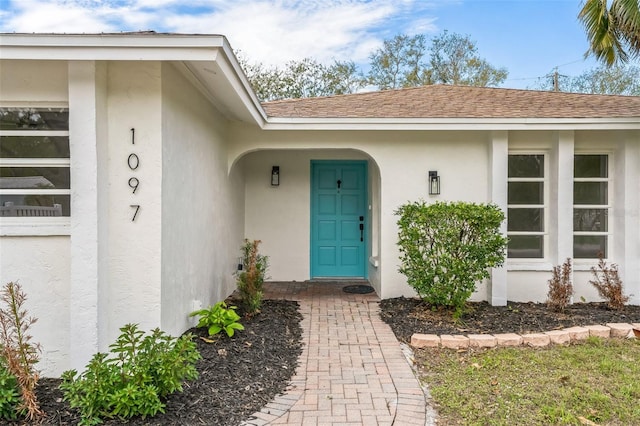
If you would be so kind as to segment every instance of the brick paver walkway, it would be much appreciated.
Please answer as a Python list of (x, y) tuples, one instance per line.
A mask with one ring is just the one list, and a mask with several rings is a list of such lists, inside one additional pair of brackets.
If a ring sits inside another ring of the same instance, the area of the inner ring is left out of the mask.
[(424, 393), (390, 327), (379, 318), (378, 298), (374, 293), (363, 295), (346, 293), (341, 289), (352, 282), (298, 282), (294, 283), (267, 283), (265, 298), (295, 300), (300, 303), (304, 345), (297, 370), (286, 393), (278, 397), (255, 415), (256, 419), (243, 423), (249, 425), (426, 425), (428, 416)]

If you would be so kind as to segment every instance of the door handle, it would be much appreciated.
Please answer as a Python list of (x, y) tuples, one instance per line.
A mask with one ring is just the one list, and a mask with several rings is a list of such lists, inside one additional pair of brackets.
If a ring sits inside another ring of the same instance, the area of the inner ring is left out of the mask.
[(363, 236), (364, 228), (364, 224), (360, 223), (359, 226), (361, 236), (360, 237), (360, 241), (363, 242)]

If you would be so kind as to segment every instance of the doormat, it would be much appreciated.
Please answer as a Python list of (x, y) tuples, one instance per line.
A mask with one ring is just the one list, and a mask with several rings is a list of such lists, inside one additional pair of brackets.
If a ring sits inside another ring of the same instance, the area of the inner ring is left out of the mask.
[(343, 287), (343, 291), (347, 293), (362, 294), (366, 294), (374, 292), (374, 288), (368, 285), (351, 285)]

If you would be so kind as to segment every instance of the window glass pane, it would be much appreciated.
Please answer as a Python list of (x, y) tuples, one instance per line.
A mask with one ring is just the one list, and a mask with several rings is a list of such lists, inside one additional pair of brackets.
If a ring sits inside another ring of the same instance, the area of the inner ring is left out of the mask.
[(544, 177), (544, 155), (540, 154), (541, 155), (508, 155), (508, 177)]
[(543, 258), (543, 236), (539, 235), (534, 236), (522, 235), (517, 235), (513, 236), (509, 236), (509, 239), (507, 251), (508, 258)]
[(607, 236), (590, 236), (578, 235), (574, 237), (574, 258), (598, 258), (599, 254), (602, 253), (603, 257), (607, 258)]
[(0, 170), (0, 189), (70, 189), (70, 169), (67, 167), (2, 167)]
[(70, 158), (69, 143), (69, 138), (65, 136), (64, 137), (42, 136), (0, 136), (0, 158)]
[(544, 182), (508, 182), (508, 204), (544, 204)]
[(603, 205), (608, 204), (608, 182), (574, 182), (574, 204)]
[(0, 108), (0, 130), (68, 130), (68, 110), (63, 108)]
[(604, 232), (608, 231), (608, 209), (574, 209), (574, 231), (579, 231)]
[(601, 177), (605, 178), (608, 177), (608, 155), (575, 155), (574, 160), (574, 176), (580, 178), (592, 178)]
[(542, 232), (544, 229), (544, 219), (543, 215), (544, 209), (540, 208), (530, 208), (516, 209), (508, 208), (508, 231), (533, 232)]
[(70, 216), (70, 195), (48, 195), (42, 194), (32, 195), (13, 195), (0, 194), (0, 216), (11, 217), (30, 217), (53, 216)]

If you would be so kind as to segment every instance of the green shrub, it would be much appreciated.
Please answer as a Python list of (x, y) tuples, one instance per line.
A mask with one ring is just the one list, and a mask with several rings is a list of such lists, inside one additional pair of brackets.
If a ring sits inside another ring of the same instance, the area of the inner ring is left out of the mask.
[(21, 401), (18, 383), (14, 375), (8, 371), (5, 360), (0, 357), (0, 419), (9, 420), (17, 420), (18, 416), (18, 408)]
[(103, 418), (117, 417), (124, 419), (139, 415), (143, 417), (152, 416), (164, 410), (164, 404), (161, 398), (177, 391), (182, 391), (182, 381), (195, 379), (198, 375), (195, 365), (200, 356), (190, 334), (176, 339), (155, 328), (147, 335), (137, 329), (137, 324), (128, 324), (120, 329), (121, 334), (114, 344), (110, 345), (111, 353), (97, 353), (91, 360), (83, 373), (79, 375), (74, 369), (63, 373), (60, 387), (64, 394), (64, 398), (71, 406), (80, 410), (83, 425), (99, 424)]
[(261, 307), (263, 296), (263, 285), (268, 265), (268, 257), (258, 253), (258, 245), (262, 242), (259, 240), (250, 241), (246, 239), (242, 249), (242, 260), (243, 270), (237, 274), (237, 283), (241, 299), (245, 309), (249, 315), (258, 313)]
[(229, 337), (233, 336), (236, 330), (244, 330), (244, 326), (239, 323), (240, 317), (235, 311), (236, 307), (232, 306), (227, 307), (226, 302), (220, 302), (206, 309), (202, 309), (191, 313), (190, 316), (200, 315), (198, 326), (196, 327), (205, 327), (208, 329), (209, 337), (217, 334), (224, 330)]
[(399, 271), (407, 277), (408, 282), (423, 300), (433, 305), (454, 308), (459, 316), (468, 299), (475, 290), (476, 282), (490, 276), (487, 268), (501, 266), (504, 262), (507, 239), (500, 233), (500, 225), (505, 219), (504, 213), (495, 205), (458, 202), (438, 202), (428, 205), (423, 201), (404, 204), (394, 212), (398, 215), (400, 260), (401, 264)]

